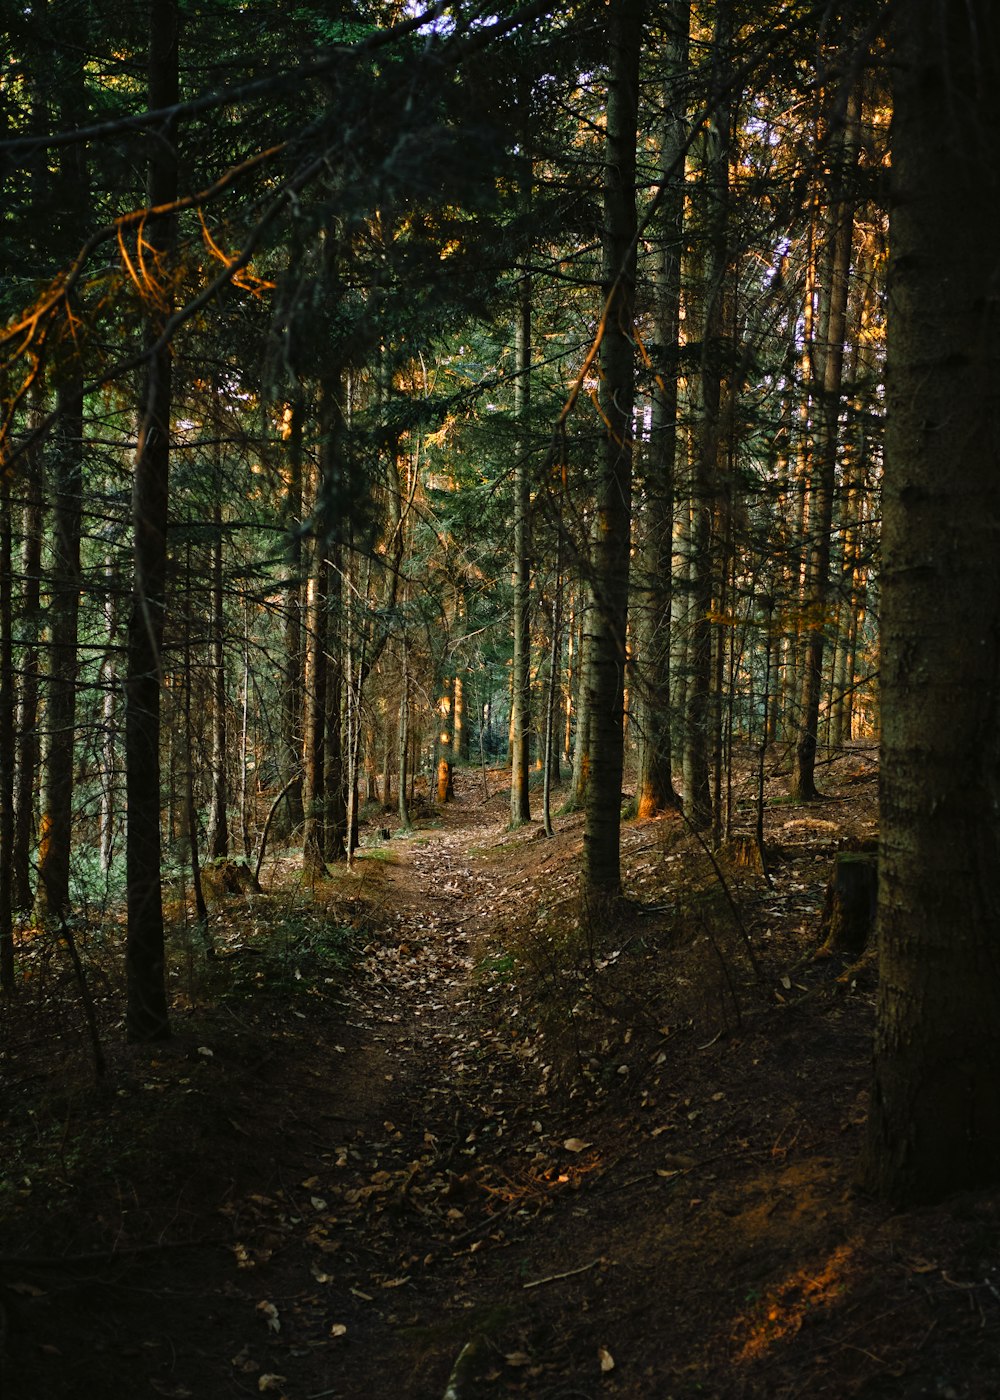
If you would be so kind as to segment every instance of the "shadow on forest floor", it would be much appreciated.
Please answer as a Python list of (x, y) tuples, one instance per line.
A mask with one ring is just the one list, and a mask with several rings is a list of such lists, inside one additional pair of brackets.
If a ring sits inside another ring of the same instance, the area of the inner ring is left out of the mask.
[(828, 767), (828, 800), (801, 808), (774, 801), (766, 815), (773, 883), (723, 860), (726, 884), (675, 816), (625, 825), (626, 903), (581, 908), (575, 881), (583, 818), (560, 816), (551, 841), (534, 825), (509, 833), (503, 773), (459, 772), (457, 802), (306, 890), (288, 857), (270, 863), (262, 895), (220, 902), (212, 913), (217, 959), (178, 935), (173, 958), (174, 1040), (152, 1051), (122, 1045), (117, 929), (81, 936), (109, 1067), (97, 1087), (65, 955), (40, 939), (22, 944), (23, 992), (2, 1008), (3, 1112), (3, 1394), (6, 1400), (273, 1395), (296, 1399), (541, 1397), (990, 1397), (1000, 1394), (1000, 1196), (967, 1194), (933, 1210), (894, 1215), (855, 1188), (866, 1107), (874, 986), (873, 966), (818, 956), (823, 895), (835, 852), (875, 833), (874, 755), (859, 746)]

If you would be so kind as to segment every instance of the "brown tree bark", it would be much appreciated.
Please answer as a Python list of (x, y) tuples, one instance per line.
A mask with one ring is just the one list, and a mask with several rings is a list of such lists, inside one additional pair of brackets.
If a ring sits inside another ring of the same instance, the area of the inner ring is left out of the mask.
[[(45, 752), (39, 834), (35, 914), (39, 919), (68, 913), (74, 799), (80, 569), (80, 543), (84, 445), (83, 397), (84, 361), (77, 353), (55, 372), (57, 418), (52, 436), (48, 485), (52, 491), (49, 626), (49, 661), (45, 686)], [(79, 16), (67, 15), (64, 21), (69, 29), (55, 67), (59, 85), (58, 116), (64, 130), (86, 123), (88, 107), (83, 65), (83, 32)], [(80, 211), (87, 206), (87, 162), (83, 145), (62, 151), (56, 183), (56, 206), (60, 211), (57, 244), (64, 254), (75, 248)]]
[[(126, 1033), (130, 1041), (153, 1042), (170, 1036), (167, 1000), (161, 874), (161, 806), (160, 739), (161, 673), (165, 605), (169, 464), (172, 393), (171, 347), (157, 343), (169, 315), (170, 297), (162, 277), (174, 248), (173, 220), (156, 220), (145, 230), (156, 300), (149, 308), (148, 337), (150, 348), (135, 467), (132, 504), (134, 574), (127, 642), (126, 719), (127, 866)], [(178, 100), (179, 5), (176, 0), (151, 0), (149, 11), (149, 106), (154, 110), (173, 108)], [(177, 164), (174, 123), (169, 117), (150, 147), (148, 196), (151, 207), (171, 202), (177, 195)]]
[(684, 774), (684, 811), (689, 824), (701, 830), (712, 822), (712, 797), (709, 759), (713, 708), (712, 680), (713, 530), (719, 493), (719, 461), (722, 436), (723, 386), (726, 370), (725, 282), (729, 263), (728, 224), (731, 115), (723, 74), (729, 57), (731, 26), (729, 0), (721, 0), (716, 8), (712, 53), (713, 75), (710, 99), (714, 114), (713, 128), (704, 134), (698, 154), (699, 178), (692, 199), (692, 233), (700, 245), (692, 262), (700, 263), (698, 283), (690, 300), (691, 318), (700, 337), (700, 363), (695, 386), (693, 410), (690, 529), (687, 560), (689, 603), (688, 665), (685, 692)]
[(226, 632), (223, 553), (224, 531), (222, 513), (222, 473), (220, 460), (217, 464), (216, 494), (213, 509), (213, 536), (211, 544), (211, 627), (211, 722), (212, 730), (211, 783), (207, 843), (207, 852), (210, 859), (229, 856), (228, 788), (227, 697), (225, 653)]
[(21, 605), (24, 644), (21, 654), (21, 681), (18, 693), (12, 867), (14, 907), (22, 911), (30, 910), (33, 902), (31, 857), (35, 831), (35, 790), (39, 749), (37, 725), (40, 681), (39, 635), (40, 631), (42, 528), (41, 452), (31, 451), (26, 460), (23, 510), (22, 515), (24, 540), (21, 562), (23, 577)]
[(590, 776), (586, 794), (583, 887), (588, 893), (618, 894), (621, 886), (620, 857), (621, 796), (624, 753), (623, 731), (632, 490), (634, 375), (634, 307), (636, 264), (636, 152), (639, 66), (645, 7), (641, 0), (618, 0), (608, 15), (609, 68), (603, 199), (602, 260), (603, 332), (600, 348), (601, 377), (598, 398), (603, 425), (603, 444), (596, 489), (592, 571), (593, 605), (588, 615), (586, 682), (591, 721)]
[(870, 1185), (895, 1202), (921, 1202), (1000, 1180), (1000, 772), (1000, 472), (1000, 302), (995, 295), (1000, 177), (994, 146), (1000, 123), (1000, 15), (991, 0), (952, 6), (944, 0), (916, 0), (895, 12), (892, 48), (895, 91), (891, 200), (882, 620), (882, 817), (878, 913), (880, 981), (866, 1166)]
[(840, 430), (841, 395), (854, 218), (853, 169), (856, 158), (860, 99), (856, 90), (849, 95), (843, 127), (834, 148), (834, 168), (821, 293), (820, 329), (815, 350), (818, 406), (817, 433), (809, 524), (810, 535), (804, 602), (805, 641), (801, 659), (800, 717), (790, 788), (792, 797), (805, 802), (818, 796), (815, 781), (824, 654), (826, 639), (835, 484)]
[(5, 469), (0, 480), (0, 993), (10, 995), (15, 989), (15, 972), (13, 930), (13, 868), (11, 858), (14, 830), (15, 700), (13, 646), (13, 571), (11, 473)]
[(517, 377), (515, 385), (515, 413), (519, 426), (514, 482), (513, 641), (511, 696), (511, 785), (510, 826), (516, 827), (531, 820), (529, 789), (530, 748), (530, 605), (531, 587), (530, 564), (530, 480), (529, 465), (530, 439), (528, 426), (531, 400), (530, 382), (531, 364), (531, 278), (525, 273), (518, 288), (517, 334), (516, 343)]
[(664, 184), (657, 230), (661, 243), (654, 284), (656, 374), (649, 444), (645, 466), (644, 539), (641, 586), (636, 591), (636, 627), (638, 636), (639, 764), (636, 795), (637, 815), (647, 818), (678, 804), (672, 781), (672, 714), (670, 669), (673, 553), (674, 465), (677, 444), (678, 370), (680, 323), (681, 262), (684, 204), (684, 159), (687, 134), (681, 84), (688, 65), (690, 6), (682, 3), (672, 12), (665, 99), (667, 108), (660, 152), (660, 177)]

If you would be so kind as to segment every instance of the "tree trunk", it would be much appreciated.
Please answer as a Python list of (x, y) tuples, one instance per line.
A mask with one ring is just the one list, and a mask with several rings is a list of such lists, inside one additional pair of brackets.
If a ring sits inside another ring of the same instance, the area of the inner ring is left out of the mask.
[(13, 927), (12, 849), (14, 832), (15, 707), (13, 645), (13, 572), (11, 475), (4, 472), (0, 502), (0, 993), (11, 995), (15, 986)]
[(290, 838), (302, 827), (303, 807), (301, 772), (302, 750), (302, 673), (303, 669), (302, 616), (302, 512), (303, 499), (302, 450), (304, 407), (302, 395), (297, 393), (290, 407), (287, 481), (285, 495), (285, 525), (288, 532), (286, 547), (287, 582), (283, 621), (284, 665), (282, 697), (282, 724), (280, 746), (280, 772), (283, 787), (291, 783), (285, 805), (279, 809), (279, 830), (284, 838)]
[(880, 970), (873, 1089), (867, 1148), (867, 1179), (881, 1194), (901, 1203), (928, 1201), (1000, 1180), (1000, 823), (1000, 731), (995, 720), (1000, 706), (1000, 473), (1000, 303), (995, 297), (1000, 174), (993, 147), (1000, 120), (1000, 16), (991, 0), (950, 7), (939, 0), (914, 0), (895, 16), (893, 144), (888, 321), (888, 378), (884, 516), (881, 680), (883, 695), (881, 858), (878, 915)]
[(222, 498), (221, 461), (217, 477), (211, 551), (211, 669), (212, 691), (211, 717), (212, 725), (211, 785), (207, 848), (210, 859), (229, 856), (228, 793), (227, 696), (225, 658), (225, 633)]
[(790, 792), (795, 799), (806, 802), (818, 796), (815, 778), (823, 668), (829, 598), (831, 546), (844, 354), (855, 203), (850, 188), (856, 156), (859, 101), (857, 90), (849, 96), (843, 131), (835, 146), (827, 250), (824, 260), (821, 324), (817, 348), (819, 391), (818, 437), (814, 474), (804, 613), (806, 639), (802, 656), (800, 715)]
[(515, 413), (519, 426), (514, 484), (513, 646), (511, 707), (511, 791), (510, 826), (516, 827), (530, 820), (529, 776), (530, 758), (530, 525), (529, 421), (530, 409), (531, 338), (531, 279), (526, 273), (520, 282), (516, 343), (517, 377), (515, 387)]
[[(52, 530), (52, 559), (46, 723), (48, 737), (42, 796), (35, 909), (37, 918), (68, 913), (74, 789), (80, 581), (81, 500), (83, 483), (83, 360), (79, 353), (66, 361), (57, 384), (56, 421), (49, 483), (53, 493)], [(83, 64), (83, 31), (79, 17), (67, 17), (67, 42), (57, 55), (58, 115), (64, 130), (86, 123), (88, 106)], [(58, 243), (63, 254), (75, 248), (80, 211), (87, 208), (87, 166), (84, 146), (73, 146), (61, 152), (56, 187), (56, 207), (60, 209)]]
[(642, 585), (637, 598), (638, 665), (640, 704), (639, 770), (636, 797), (638, 817), (650, 817), (678, 804), (672, 781), (672, 718), (670, 672), (674, 490), (674, 463), (677, 439), (680, 267), (684, 204), (684, 153), (687, 136), (681, 84), (688, 64), (690, 12), (687, 3), (676, 7), (667, 60), (667, 115), (661, 144), (660, 177), (664, 182), (658, 231), (662, 244), (655, 276), (655, 337), (657, 357), (647, 469)]
[[(150, 350), (135, 467), (132, 504), (134, 543), (134, 574), (127, 643), (126, 717), (127, 867), (127, 998), (126, 1031), (129, 1041), (154, 1042), (170, 1035), (166, 990), (161, 868), (160, 793), (160, 721), (162, 640), (164, 627), (171, 402), (171, 354), (168, 345)], [(149, 105), (152, 110), (172, 108), (178, 101), (178, 45), (179, 9), (177, 0), (151, 0), (149, 11)], [(158, 220), (145, 230), (158, 299), (149, 312), (148, 339), (155, 346), (169, 314), (169, 297), (161, 278), (174, 250), (173, 220)], [(168, 119), (149, 151), (149, 201), (152, 206), (168, 203), (177, 197), (177, 164), (173, 123)]]
[(713, 44), (713, 86), (714, 128), (702, 138), (699, 178), (692, 198), (694, 238), (700, 239), (700, 274), (692, 299), (693, 321), (700, 335), (700, 358), (692, 439), (691, 519), (687, 561), (689, 600), (688, 670), (685, 697), (684, 808), (688, 822), (698, 830), (710, 826), (713, 816), (709, 757), (712, 713), (713, 527), (718, 496), (725, 344), (724, 291), (729, 258), (727, 216), (729, 203), (728, 170), (731, 137), (729, 104), (722, 94), (722, 71), (730, 46), (729, 0), (722, 0), (716, 10)]
[(581, 810), (585, 804), (590, 783), (591, 731), (591, 710), (587, 685), (588, 667), (587, 661), (589, 645), (586, 621), (593, 603), (589, 587), (585, 582), (581, 587), (578, 608), (580, 616), (580, 629), (578, 634), (575, 731), (572, 758), (571, 796), (567, 805), (570, 810)]
[(615, 895), (620, 891), (620, 839), (626, 637), (630, 551), (634, 382), (633, 324), (636, 268), (636, 213), (635, 192), (638, 83), (644, 12), (643, 0), (618, 0), (608, 15), (609, 59), (602, 243), (603, 336), (600, 347), (600, 382), (598, 400), (605, 431), (595, 495), (595, 524), (592, 556), (593, 606), (590, 612), (586, 680), (591, 718), (590, 779), (586, 795), (583, 890)]
[(437, 728), (435, 792), (437, 802), (442, 805), (449, 801), (452, 795), (453, 733), (453, 687), (451, 678), (446, 678), (439, 683), (439, 696), (437, 704), (438, 724)]
[(327, 686), (328, 577), (323, 544), (319, 539), (313, 541), (312, 552), (313, 559), (306, 592), (303, 703), (303, 802), (304, 812), (302, 857), (304, 870), (312, 876), (322, 874), (324, 865), (324, 839), (323, 835)]
[(18, 701), (13, 844), (13, 903), (18, 910), (27, 911), (33, 904), (31, 855), (35, 831), (35, 809), (34, 800), (39, 750), (37, 727), (40, 678), (39, 648), (42, 517), (41, 453), (33, 450), (27, 460), (23, 523), (24, 539), (22, 559), (23, 576), (22, 609), (24, 641), (21, 657), (21, 681)]

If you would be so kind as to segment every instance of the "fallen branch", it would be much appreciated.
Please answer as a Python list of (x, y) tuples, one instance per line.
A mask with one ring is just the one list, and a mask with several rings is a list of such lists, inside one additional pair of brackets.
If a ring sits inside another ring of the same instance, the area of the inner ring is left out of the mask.
[(590, 1263), (571, 1270), (551, 1275), (522, 1284), (524, 1289), (535, 1288), (552, 1282), (559, 1281), (590, 1271), (604, 1261), (599, 1257)]

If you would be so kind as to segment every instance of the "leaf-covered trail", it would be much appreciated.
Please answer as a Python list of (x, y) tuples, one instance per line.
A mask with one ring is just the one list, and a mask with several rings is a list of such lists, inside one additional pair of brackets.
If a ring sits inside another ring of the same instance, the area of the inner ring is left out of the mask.
[[(145, 1400), (273, 1395), (291, 1400), (504, 1400), (663, 1400), (698, 1395), (727, 1400), (979, 1398), (1000, 1393), (995, 1337), (1000, 1333), (1000, 1205), (995, 1192), (901, 1218), (860, 1197), (852, 1185), (865, 1118), (872, 974), (842, 989), (829, 962), (809, 961), (825, 867), (843, 832), (848, 806), (776, 821), (784, 863), (776, 889), (739, 896), (766, 976), (752, 980), (739, 944), (705, 922), (713, 907), (691, 880), (699, 859), (669, 820), (624, 829), (627, 876), (641, 899), (614, 929), (583, 943), (584, 963), (573, 967), (571, 945), (515, 983), (502, 951), (530, 955), (543, 903), (569, 928), (579, 911), (569, 903), (581, 836), (579, 818), (561, 818), (555, 841), (505, 832), (501, 773), (488, 803), (473, 788), (409, 837), (370, 849), (331, 882), (330, 920), (350, 914), (366, 946), (347, 976), (292, 940), (267, 981), (264, 946), (246, 935), (225, 974), (232, 994), (193, 1002), (171, 1045), (141, 1052), (109, 1044), (109, 1083), (55, 1101), (49, 1115), (59, 1161), (36, 1176), (12, 1217), (19, 1244), (0, 1274), (8, 1321), (3, 1400)], [(252, 916), (266, 937), (268, 897)], [(869, 821), (870, 807), (856, 798), (855, 825)], [(575, 1027), (559, 1061), (559, 1028)]]
[[(384, 925), (371, 940), (330, 1044), (320, 1037), (303, 1072), (315, 1076), (325, 1056), (329, 1068), (312, 1134), (313, 1151), (279, 1159), (265, 1188), (247, 1192), (231, 1207), (238, 1271), (233, 1281), (254, 1304), (256, 1340), (228, 1343), (235, 1371), (256, 1379), (280, 1375), (273, 1385), (290, 1400), (308, 1396), (442, 1395), (456, 1356), (465, 1354), (454, 1385), (473, 1367), (495, 1388), (507, 1377), (517, 1391), (539, 1375), (529, 1352), (531, 1282), (581, 1263), (557, 1259), (525, 1242), (525, 1233), (572, 1183), (571, 1155), (546, 1128), (544, 1068), (513, 1048), (504, 1022), (484, 1015), (473, 993), (474, 949), (482, 921), (492, 913), (496, 879), (469, 860), (468, 851), (496, 836), (496, 823), (470, 824), (460, 806), (445, 813), (441, 825), (392, 843), (382, 891)], [(367, 862), (385, 863), (382, 850), (357, 861), (362, 886)]]

